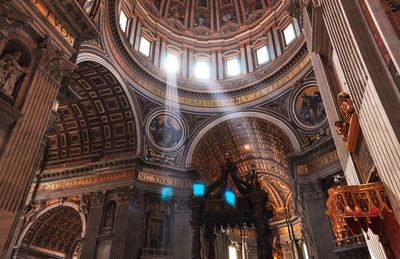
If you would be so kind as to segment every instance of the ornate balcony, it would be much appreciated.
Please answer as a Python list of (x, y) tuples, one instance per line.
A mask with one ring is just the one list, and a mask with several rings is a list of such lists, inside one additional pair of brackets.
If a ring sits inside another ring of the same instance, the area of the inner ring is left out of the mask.
[(383, 220), (385, 216), (393, 213), (389, 200), (382, 183), (372, 183), (356, 186), (342, 186), (331, 188), (329, 191), (329, 198), (327, 202), (327, 214), (331, 221), (333, 229), (338, 245), (342, 243), (343, 240), (350, 240), (350, 233), (355, 236), (362, 234), (362, 230), (367, 233), (369, 228), (374, 234), (381, 236), (383, 233)]

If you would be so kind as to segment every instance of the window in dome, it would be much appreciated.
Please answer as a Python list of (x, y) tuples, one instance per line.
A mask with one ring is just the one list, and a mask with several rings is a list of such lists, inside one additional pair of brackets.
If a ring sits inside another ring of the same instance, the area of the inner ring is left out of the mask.
[(267, 63), (270, 59), (267, 47), (265, 46), (262, 47), (256, 50), (257, 59), (258, 65), (261, 65)]
[(165, 69), (167, 73), (174, 74), (178, 72), (180, 66), (180, 62), (179, 57), (177, 54), (171, 52), (167, 52), (166, 57), (164, 63), (164, 69)]
[(201, 60), (202, 61), (197, 61), (195, 66), (194, 73), (195, 71), (195, 76), (200, 79), (209, 79), (211, 74), (209, 62)]
[(292, 23), (288, 25), (283, 31), (284, 36), (286, 45), (290, 44), (296, 37), (296, 36), (294, 28), (293, 23)]
[(120, 27), (124, 33), (126, 31), (127, 23), (128, 20), (126, 15), (122, 9), (119, 17), (119, 23)]
[(229, 253), (229, 259), (238, 259), (238, 254), (237, 249), (236, 247), (231, 245), (231, 246), (228, 247), (229, 251), (228, 249)]
[(140, 42), (139, 48), (139, 52), (145, 55), (145, 56), (149, 57), (150, 53), (150, 49), (151, 45), (150, 41), (145, 38), (146, 37), (141, 37)]
[(238, 58), (232, 58), (234, 59), (229, 59), (226, 61), (227, 75), (230, 76), (235, 76), (240, 74), (241, 72), (241, 67)]

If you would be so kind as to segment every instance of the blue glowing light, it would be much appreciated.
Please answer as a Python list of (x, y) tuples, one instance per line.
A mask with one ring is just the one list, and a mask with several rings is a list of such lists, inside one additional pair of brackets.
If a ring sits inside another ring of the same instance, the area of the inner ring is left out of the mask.
[(225, 200), (229, 205), (234, 206), (235, 206), (236, 200), (235, 194), (231, 189), (230, 191), (229, 189), (225, 191), (224, 196)]
[(167, 201), (171, 200), (171, 199), (173, 195), (173, 189), (171, 187), (167, 186), (166, 186), (161, 189), (161, 198), (163, 201)]
[(193, 186), (193, 195), (197, 197), (203, 197), (205, 193), (205, 184), (199, 183), (194, 183)]

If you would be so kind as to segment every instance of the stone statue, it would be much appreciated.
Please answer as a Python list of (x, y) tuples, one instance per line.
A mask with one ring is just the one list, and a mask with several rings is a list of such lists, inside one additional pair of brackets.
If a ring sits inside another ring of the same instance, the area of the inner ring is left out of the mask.
[(90, 200), (88, 196), (83, 194), (81, 197), (81, 198), (78, 205), (79, 207), (79, 211), (83, 213), (85, 216), (86, 217), (88, 216), (90, 205)]
[(17, 51), (16, 51), (12, 54), (7, 54), (3, 57), (0, 60), (0, 88), (3, 92), (9, 96), (12, 96), (15, 86), (22, 73), (28, 72), (27, 71), (27, 70), (21, 66), (18, 62), (21, 56), (21, 52)]
[(113, 202), (112, 204), (108, 210), (106, 215), (105, 226), (106, 227), (113, 227), (115, 214), (115, 209), (116, 211), (115, 205)]

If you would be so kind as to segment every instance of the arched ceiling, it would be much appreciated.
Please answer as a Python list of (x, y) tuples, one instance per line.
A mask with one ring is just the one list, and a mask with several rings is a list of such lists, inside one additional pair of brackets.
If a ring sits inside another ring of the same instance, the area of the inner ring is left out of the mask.
[(76, 100), (60, 104), (57, 113), (58, 116), (55, 122), (55, 126), (57, 130), (49, 135), (49, 145), (46, 165), (47, 169), (53, 168), (57, 168), (66, 164), (71, 165), (90, 162), (96, 162), (106, 157), (109, 159), (127, 156), (132, 157), (136, 152), (136, 133), (134, 116), (132, 108), (129, 102), (128, 97), (114, 75), (101, 65), (94, 62), (84, 62), (79, 64), (79, 69), (73, 73), (70, 88), (77, 96)]
[(48, 252), (57, 252), (69, 255), (73, 252), (82, 233), (82, 220), (78, 212), (72, 208), (68, 207), (58, 207), (48, 211), (39, 217), (30, 228), (23, 239), (23, 245), (48, 250)]
[(288, 137), (282, 130), (272, 123), (259, 118), (249, 117), (244, 118), (235, 118), (221, 123), (213, 128), (201, 139), (194, 152), (191, 164), (197, 167), (203, 179), (208, 183), (212, 182), (218, 178), (220, 164), (223, 163), (226, 152), (230, 153), (231, 159), (237, 166), (239, 173), (242, 177), (246, 177), (249, 171), (254, 168), (258, 174), (262, 176), (261, 181), (262, 187), (269, 193), (270, 201), (274, 208), (276, 220), (284, 217), (285, 208), (291, 195), (291, 187), (288, 169), (288, 161), (286, 155), (293, 150), (293, 148)]

